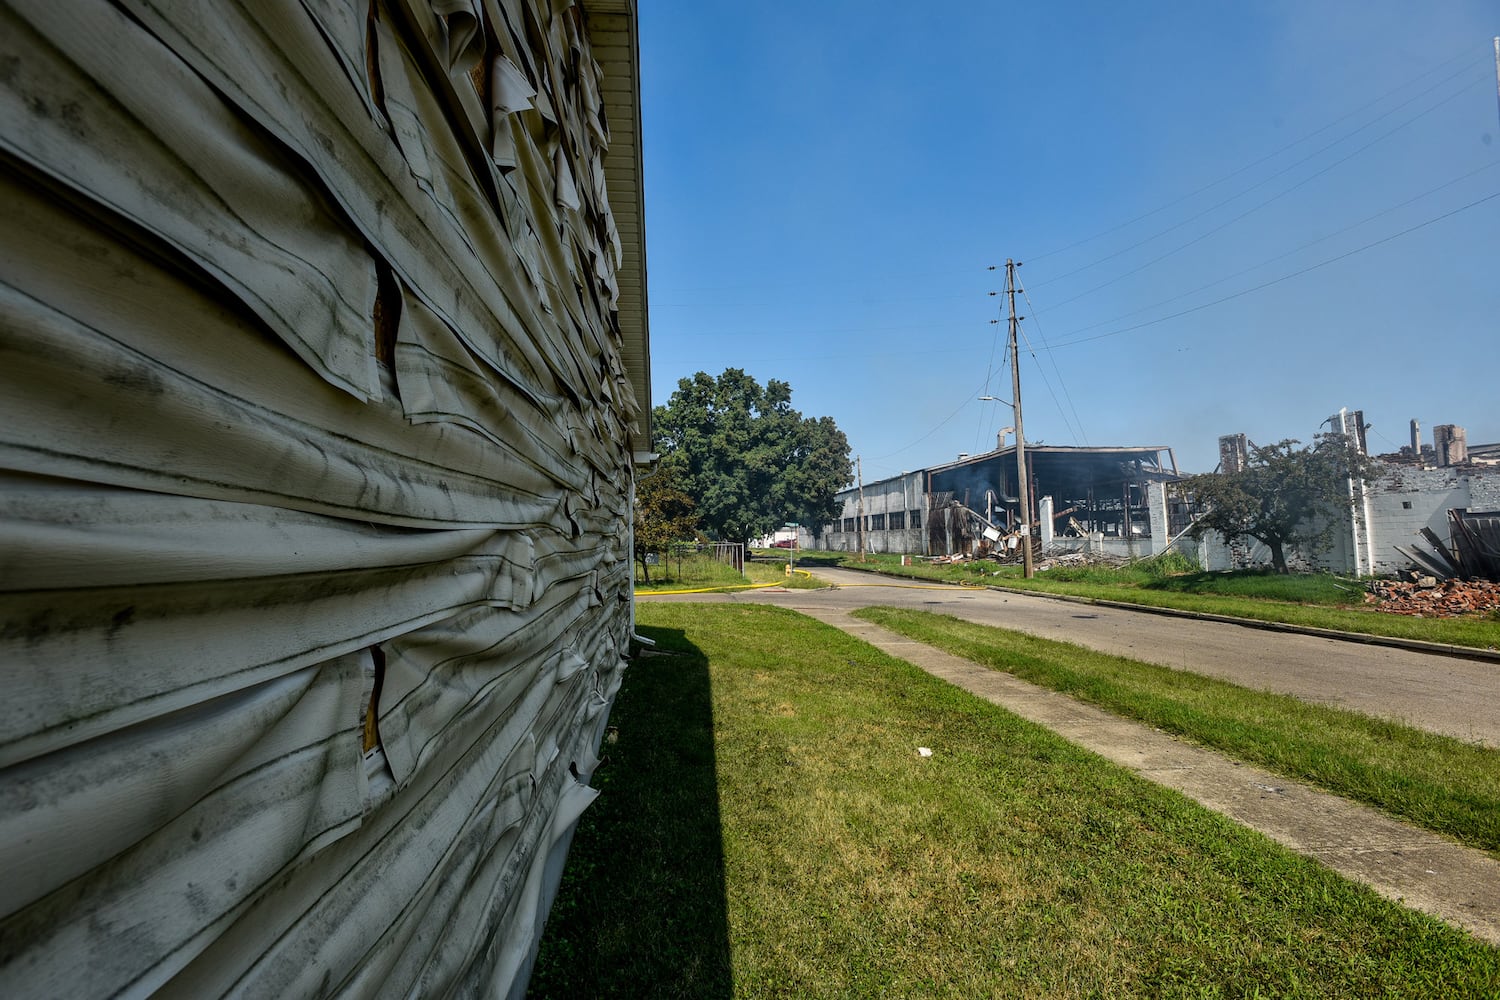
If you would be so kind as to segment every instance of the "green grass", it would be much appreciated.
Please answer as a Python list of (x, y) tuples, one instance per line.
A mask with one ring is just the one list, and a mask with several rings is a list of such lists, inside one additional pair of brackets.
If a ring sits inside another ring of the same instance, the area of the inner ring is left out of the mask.
[(743, 586), (748, 582), (746, 577), (727, 564), (716, 560), (709, 554), (692, 552), (687, 554), (664, 556), (660, 564), (650, 567), (650, 583), (645, 582), (639, 560), (635, 564), (635, 589), (637, 593), (649, 593), (667, 590)]
[(1237, 825), (831, 628), (785, 610), (763, 606), (648, 605), (638, 608), (640, 626), (667, 654), (633, 662), (610, 721), (619, 733), (596, 780), (604, 794), (582, 820), (542, 944), (531, 996), (547, 997), (1493, 997), (1500, 988), (1500, 953), (1424, 915), (1397, 906)]
[(1230, 573), (1165, 573), (1151, 567), (1152, 559), (1126, 567), (1058, 567), (1023, 580), (1019, 567), (982, 561), (945, 566), (914, 562), (913, 566), (900, 566), (898, 556), (869, 556), (865, 564), (849, 553), (820, 553), (829, 564), (913, 578), (967, 583), (1141, 605), (1386, 637), (1403, 638), (1477, 649), (1500, 649), (1500, 620), (1487, 614), (1448, 619), (1419, 618), (1382, 613), (1364, 604), (1360, 582), (1325, 574), (1276, 574), (1253, 571)]
[(651, 583), (643, 582), (638, 561), (634, 586), (635, 594), (659, 594), (671, 591), (743, 591), (755, 583), (776, 583), (794, 591), (811, 591), (829, 586), (828, 582), (799, 573), (786, 577), (786, 558), (776, 559), (751, 557), (745, 560), (745, 573), (737, 573), (732, 565), (716, 562), (710, 556), (695, 553), (678, 558), (674, 556), (651, 568)]
[(799, 565), (815, 571), (819, 567), (844, 568), (877, 572), (908, 578), (960, 584), (987, 585), (994, 583), (996, 575), (1009, 573), (1008, 568), (993, 562), (982, 561), (947, 564), (925, 562), (919, 556), (912, 556), (912, 565), (901, 566), (901, 555), (867, 554), (866, 562), (860, 562), (857, 554), (819, 551), (805, 553), (799, 560)]
[(1500, 751), (1351, 712), (1302, 702), (1292, 697), (1244, 688), (1224, 681), (935, 614), (889, 608), (865, 608), (854, 615), (957, 655), (1218, 749), (1234, 757), (1376, 807), (1415, 824), (1492, 852), (1500, 852)]
[[(1202, 571), (1192, 562), (1174, 551), (1121, 566), (1056, 566), (1043, 572), (1043, 578), (1048, 581), (1120, 587), (1180, 594), (1212, 595), (1330, 606), (1363, 605), (1364, 586), (1358, 579), (1341, 578), (1327, 573), (1278, 574), (1272, 571), (1250, 570), (1227, 573)], [(1021, 578), (1019, 568), (1011, 568), (1010, 576)]]
[(693, 553), (679, 557), (668, 557), (659, 565), (651, 567), (651, 579), (649, 583), (644, 582), (638, 562), (635, 568), (634, 590), (638, 595), (683, 590), (731, 591), (745, 589), (752, 584), (776, 583), (791, 589), (817, 589), (829, 586), (828, 582), (795, 572), (789, 579), (785, 573), (787, 558), (763, 558), (752, 556), (746, 560), (743, 574), (705, 554)]

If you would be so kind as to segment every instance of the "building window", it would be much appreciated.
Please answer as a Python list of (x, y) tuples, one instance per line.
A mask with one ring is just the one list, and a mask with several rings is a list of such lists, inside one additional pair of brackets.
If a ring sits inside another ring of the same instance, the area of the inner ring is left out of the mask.
[(888, 528), (891, 530), (901, 530), (905, 528), (905, 511), (894, 511), (887, 514), (888, 522)]
[(920, 528), (922, 524), (921, 510), (917, 509), (913, 509), (908, 512), (909, 516), (909, 523), (911, 528), (916, 529)]
[(885, 514), (874, 514), (870, 515), (870, 530), (875, 531), (881, 531), (885, 530)]
[(1402, 509), (1411, 509), (1412, 505), (1411, 501), (1402, 501)]
[(849, 517), (842, 520), (842, 530), (847, 533), (852, 533), (856, 531), (856, 518)]

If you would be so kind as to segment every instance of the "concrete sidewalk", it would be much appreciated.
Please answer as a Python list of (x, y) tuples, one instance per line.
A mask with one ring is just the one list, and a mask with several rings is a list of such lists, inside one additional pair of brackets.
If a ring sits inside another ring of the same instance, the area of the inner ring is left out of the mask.
[(1173, 789), (1371, 888), (1384, 896), (1465, 929), (1479, 939), (1500, 947), (1500, 864), (1482, 852), (1391, 819), (1380, 812), (1241, 763), (1216, 752), (1182, 742), (1159, 731), (892, 633), (838, 609), (802, 608), (803, 612), (1042, 726), (1157, 783)]

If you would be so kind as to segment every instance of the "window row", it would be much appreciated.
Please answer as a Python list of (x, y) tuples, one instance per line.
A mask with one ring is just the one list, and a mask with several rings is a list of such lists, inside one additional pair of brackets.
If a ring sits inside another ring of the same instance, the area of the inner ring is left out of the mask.
[[(922, 523), (921, 511), (916, 509), (908, 511), (895, 511), (865, 516), (865, 530), (870, 531), (899, 530), (920, 528)], [(848, 517), (827, 526), (825, 530), (853, 533), (859, 531), (859, 517)]]

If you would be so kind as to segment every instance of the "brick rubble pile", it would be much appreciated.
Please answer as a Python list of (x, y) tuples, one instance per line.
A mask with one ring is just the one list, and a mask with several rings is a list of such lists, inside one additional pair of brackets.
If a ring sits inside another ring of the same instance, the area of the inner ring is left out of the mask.
[(1394, 580), (1372, 580), (1365, 598), (1366, 603), (1375, 604), (1379, 611), (1421, 617), (1452, 617), (1500, 610), (1500, 583), (1453, 580), (1436, 581), (1429, 577), (1413, 582)]

